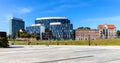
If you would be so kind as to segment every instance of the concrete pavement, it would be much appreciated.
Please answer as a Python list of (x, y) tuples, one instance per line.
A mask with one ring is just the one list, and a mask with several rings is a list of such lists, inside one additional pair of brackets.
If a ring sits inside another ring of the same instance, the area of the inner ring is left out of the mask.
[(0, 48), (0, 63), (119, 63), (120, 61), (120, 47), (118, 46), (113, 46), (115, 47), (111, 46), (51, 46), (47, 47), (49, 46), (43, 46), (45, 45), (41, 46), (31, 45), (27, 46), (23, 45), (21, 46), (18, 45), (14, 46), (10, 46), (13, 48)]

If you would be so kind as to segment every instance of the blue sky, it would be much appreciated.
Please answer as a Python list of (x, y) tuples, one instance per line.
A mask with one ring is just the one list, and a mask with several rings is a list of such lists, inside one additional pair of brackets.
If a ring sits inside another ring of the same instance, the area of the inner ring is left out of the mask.
[(36, 18), (40, 17), (59, 16), (57, 17), (64, 16), (69, 18), (67, 19), (70, 19), (72, 24), (74, 25), (74, 29), (75, 29), (80, 26), (86, 26), (97, 29), (98, 24), (115, 24), (118, 30), (119, 28), (120, 30), (120, 0), (0, 0), (0, 31), (5, 31), (9, 33), (9, 21), (10, 17), (14, 16), (15, 17), (22, 18), (25, 22), (26, 26), (29, 26), (33, 24)]

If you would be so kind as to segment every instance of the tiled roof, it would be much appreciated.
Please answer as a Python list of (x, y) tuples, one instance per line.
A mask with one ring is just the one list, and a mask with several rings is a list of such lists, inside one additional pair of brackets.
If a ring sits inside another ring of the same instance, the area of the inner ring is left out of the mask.
[(112, 29), (116, 28), (114, 24), (101, 24), (97, 27), (100, 29), (104, 28), (106, 25), (108, 29)]

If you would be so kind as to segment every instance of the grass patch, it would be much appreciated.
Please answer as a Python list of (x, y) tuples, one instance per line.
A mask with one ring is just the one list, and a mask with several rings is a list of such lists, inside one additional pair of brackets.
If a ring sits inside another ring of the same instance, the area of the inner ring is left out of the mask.
[[(38, 41), (30, 41), (30, 45), (49, 45), (47, 44), (52, 45), (89, 45), (89, 40), (48, 40), (50, 41), (46, 40), (40, 40)], [(97, 40), (90, 40), (90, 45), (97, 46), (95, 45), (103, 46), (106, 45), (104, 46), (110, 45), (108, 46), (113, 46), (120, 45), (120, 39), (99, 39)], [(28, 43), (28, 41), (23, 41), (17, 40), (13, 41), (15, 40), (9, 40), (9, 43), (13, 43), (14, 41), (15, 45), (27, 45)]]

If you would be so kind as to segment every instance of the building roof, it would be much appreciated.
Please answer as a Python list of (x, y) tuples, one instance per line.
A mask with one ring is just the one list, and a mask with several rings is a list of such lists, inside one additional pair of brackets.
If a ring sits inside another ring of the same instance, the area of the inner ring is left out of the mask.
[(14, 17), (9, 18), (12, 19), (23, 21), (23, 19)]
[(32, 24), (32, 26), (44, 26), (41, 24)]
[(82, 29), (84, 30), (80, 29), (76, 29), (76, 31), (98, 31), (98, 29), (89, 29), (91, 30), (88, 29), (84, 29), (86, 30)]
[(41, 18), (36, 18), (36, 20), (40, 20), (49, 19), (68, 19), (65, 17), (43, 17)]
[(116, 28), (114, 24), (101, 24), (97, 26), (99, 27), (97, 28), (101, 29), (107, 27), (108, 29), (112, 29)]
[(60, 22), (52, 22), (54, 23), (50, 23), (50, 25), (60, 25), (62, 23)]

